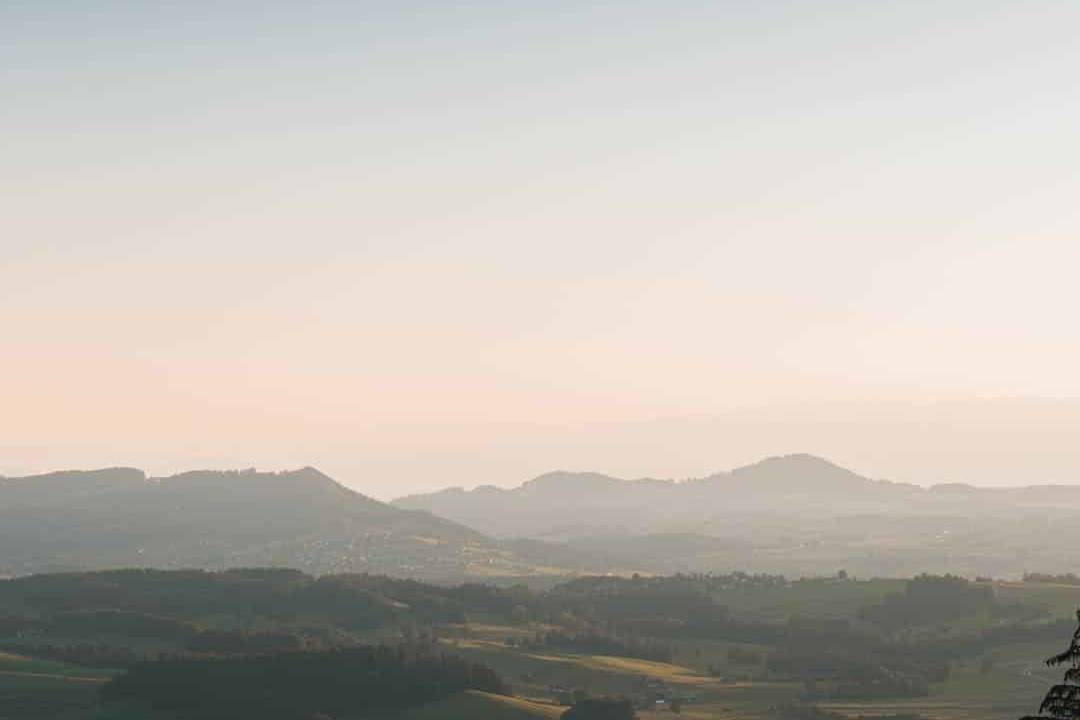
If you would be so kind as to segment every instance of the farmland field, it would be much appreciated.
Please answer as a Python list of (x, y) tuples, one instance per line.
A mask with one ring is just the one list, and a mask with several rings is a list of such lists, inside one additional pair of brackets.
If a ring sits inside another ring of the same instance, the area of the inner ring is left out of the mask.
[(0, 653), (0, 720), (73, 719), (87, 717), (96, 710), (99, 688), (113, 673), (79, 667), (7, 653)]

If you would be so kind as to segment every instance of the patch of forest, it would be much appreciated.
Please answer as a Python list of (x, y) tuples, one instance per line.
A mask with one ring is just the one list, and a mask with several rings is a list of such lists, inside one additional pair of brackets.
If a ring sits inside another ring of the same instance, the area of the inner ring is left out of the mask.
[(104, 686), (101, 693), (105, 706), (122, 703), (192, 720), (229, 720), (240, 717), (256, 717), (271, 720), (305, 720), (312, 717), (361, 717), (422, 705), (468, 689), (497, 694), (509, 694), (509, 690), (495, 672), (488, 667), (449, 655), (417, 651), (404, 646), (359, 646), (331, 651), (282, 653), (214, 658), (178, 658), (139, 663)]

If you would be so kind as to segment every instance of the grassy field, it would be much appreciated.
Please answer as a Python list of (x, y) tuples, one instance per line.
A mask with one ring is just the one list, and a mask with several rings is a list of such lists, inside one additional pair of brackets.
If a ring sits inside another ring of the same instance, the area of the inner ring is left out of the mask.
[(1012, 720), (1026, 714), (1034, 714), (1048, 687), (1061, 681), (1061, 673), (1047, 667), (1042, 663), (1046, 657), (1061, 649), (1062, 643), (1047, 644), (1021, 644), (1005, 647), (997, 654), (994, 667), (984, 672), (975, 663), (955, 665), (948, 681), (935, 687), (931, 697), (893, 701), (878, 701), (866, 703), (828, 703), (823, 706), (851, 716), (906, 712), (916, 712), (939, 720)]
[[(802, 684), (785, 682), (728, 682), (685, 665), (613, 656), (527, 650), (506, 646), (500, 638), (507, 636), (504, 628), (488, 625), (485, 630), (489, 637), (451, 643), (448, 651), (466, 656), (497, 668), (514, 687), (515, 692), (551, 702), (555, 700), (551, 687), (580, 688), (592, 694), (640, 696), (645, 682), (688, 699), (682, 718), (766, 718), (776, 705), (796, 699), (802, 691)], [(676, 717), (669, 709), (654, 712), (638, 711), (642, 718)]]
[(1052, 614), (1058, 617), (1072, 618), (1080, 605), (1080, 586), (1044, 583), (1000, 582), (995, 582), (994, 586), (996, 595), (1002, 602), (1017, 603), (1023, 603), (1046, 606)]
[(0, 653), (0, 720), (81, 720), (92, 716), (96, 712), (99, 687), (111, 676), (110, 672), (84, 668), (7, 653)]
[(559, 717), (566, 708), (548, 703), (542, 703), (520, 698), (499, 696), (476, 691), (467, 691), (396, 716), (391, 720), (550, 720)]
[(34, 675), (44, 677), (59, 678), (74, 681), (95, 682), (100, 683), (105, 681), (114, 674), (112, 671), (91, 669), (48, 660), (44, 660), (6, 652), (0, 652), (0, 674), (11, 675)]
[[(736, 585), (716, 591), (713, 596), (718, 603), (727, 606), (739, 617), (781, 622), (791, 617), (848, 618), (854, 617), (862, 607), (880, 602), (887, 594), (902, 591), (906, 581), (892, 578), (841, 581), (829, 578), (817, 578), (787, 582), (781, 585)], [(1059, 584), (993, 581), (994, 593), (1002, 603), (1027, 604), (1046, 607), (1056, 617), (1073, 617), (1080, 604), (1080, 586)]]
[(591, 670), (631, 675), (637, 677), (655, 678), (671, 684), (682, 685), (707, 685), (717, 683), (713, 678), (697, 673), (689, 668), (671, 663), (666, 663), (630, 658), (600, 655), (580, 655), (564, 654), (555, 657), (561, 661), (572, 662), (580, 666)]
[(851, 618), (862, 607), (880, 602), (887, 594), (903, 590), (905, 581), (896, 579), (842, 580), (827, 578), (790, 581), (780, 585), (740, 584), (719, 590), (712, 595), (717, 602), (731, 609), (734, 614), (742, 618), (781, 622), (795, 616), (822, 618)]

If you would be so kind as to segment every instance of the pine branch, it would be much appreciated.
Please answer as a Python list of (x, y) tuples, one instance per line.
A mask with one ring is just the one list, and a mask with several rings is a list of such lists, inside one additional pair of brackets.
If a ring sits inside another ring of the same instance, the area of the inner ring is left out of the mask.
[(1080, 648), (1075, 643), (1070, 645), (1069, 649), (1061, 653), (1050, 658), (1045, 661), (1046, 665), (1052, 666), (1080, 659)]
[(1055, 717), (1080, 717), (1080, 686), (1070, 685), (1054, 685), (1048, 692), (1039, 709), (1040, 714), (1047, 712)]

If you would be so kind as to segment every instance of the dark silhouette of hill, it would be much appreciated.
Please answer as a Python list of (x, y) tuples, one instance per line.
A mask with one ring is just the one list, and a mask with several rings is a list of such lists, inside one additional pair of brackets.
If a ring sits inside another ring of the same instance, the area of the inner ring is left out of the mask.
[(287, 566), (318, 573), (333, 571), (372, 571), (430, 577), (461, 577), (478, 567), (487, 572), (523, 572), (508, 551), (481, 533), (425, 512), (397, 508), (350, 490), (313, 468), (280, 473), (195, 471), (156, 480), (137, 470), (118, 468), (88, 472), (64, 472), (34, 477), (0, 479), (0, 574), (22, 574), (38, 571), (130, 566), (219, 568), (244, 565)]

